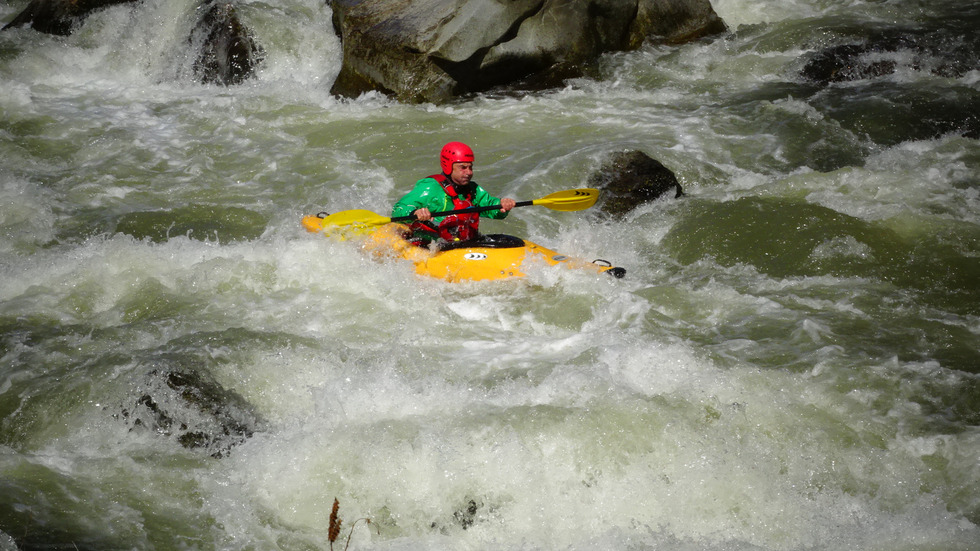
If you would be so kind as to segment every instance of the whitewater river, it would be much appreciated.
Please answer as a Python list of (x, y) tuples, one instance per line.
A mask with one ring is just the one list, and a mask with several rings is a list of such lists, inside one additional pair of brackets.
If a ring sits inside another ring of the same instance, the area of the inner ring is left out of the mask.
[[(335, 549), (361, 550), (975, 550), (980, 548), (980, 166), (980, 8), (969, 0), (712, 0), (732, 32), (715, 40), (606, 56), (595, 79), (572, 80), (564, 89), (521, 95), (487, 95), (444, 106), (396, 104), (376, 94), (342, 102), (328, 93), (341, 59), (328, 8), (318, 0), (238, 1), (239, 12), (267, 53), (255, 79), (230, 89), (194, 83), (187, 37), (194, 18), (191, 0), (147, 0), (97, 13), (69, 38), (15, 28), (0, 35), (0, 549), (327, 550), (329, 519), (335, 497), (343, 524)], [(449, 140), (464, 140), (476, 149), (476, 180), (494, 193), (524, 200), (583, 186), (609, 153), (639, 148), (674, 171), (688, 196), (641, 205), (622, 220), (532, 206), (482, 225), (483, 231), (519, 235), (569, 255), (607, 259), (629, 271), (625, 279), (543, 268), (518, 281), (453, 284), (417, 276), (405, 262), (374, 260), (352, 243), (307, 233), (299, 225), (302, 214), (362, 208), (383, 214), (417, 179), (437, 171), (437, 150)], [(885, 74), (826, 84), (805, 81), (799, 72), (816, 52), (877, 34), (906, 36), (877, 55)], [(28, 2), (0, 3), (2, 21), (11, 20)]]

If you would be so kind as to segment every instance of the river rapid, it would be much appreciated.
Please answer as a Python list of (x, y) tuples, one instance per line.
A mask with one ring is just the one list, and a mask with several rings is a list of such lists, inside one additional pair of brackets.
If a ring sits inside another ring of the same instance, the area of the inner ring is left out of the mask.
[[(979, 8), (967, 0), (712, 0), (732, 32), (708, 41), (607, 55), (594, 78), (574, 79), (563, 89), (523, 94), (486, 94), (442, 106), (397, 104), (377, 94), (343, 101), (328, 94), (341, 58), (328, 7), (315, 0), (236, 3), (267, 55), (255, 78), (236, 88), (195, 84), (187, 38), (196, 5), (189, 0), (146, 0), (96, 13), (70, 38), (13, 28), (0, 34), (0, 549), (327, 549), (329, 517), (336, 498), (343, 523), (335, 548), (365, 549), (964, 550), (980, 549), (980, 127)], [(416, 180), (437, 170), (437, 150), (449, 140), (464, 140), (477, 151), (475, 180), (498, 195), (524, 200), (582, 186), (610, 152), (641, 149), (675, 172), (687, 195), (641, 205), (622, 220), (532, 206), (482, 225), (483, 232), (516, 234), (568, 255), (606, 259), (629, 270), (625, 279), (544, 268), (514, 281), (452, 284), (416, 276), (409, 264), (365, 256), (355, 244), (304, 232), (301, 215), (364, 208), (383, 214)], [(878, 55), (893, 71), (824, 85), (800, 77), (806, 62), (824, 48), (860, 42), (883, 30), (916, 38)], [(27, 3), (13, 0), (0, 4), (2, 21), (10, 21)]]

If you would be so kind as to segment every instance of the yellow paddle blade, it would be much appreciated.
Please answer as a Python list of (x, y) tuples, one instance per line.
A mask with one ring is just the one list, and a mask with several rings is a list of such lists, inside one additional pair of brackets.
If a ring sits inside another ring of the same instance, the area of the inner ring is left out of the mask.
[(589, 208), (595, 204), (599, 196), (599, 190), (591, 188), (580, 188), (556, 192), (542, 198), (533, 200), (531, 204), (543, 206), (556, 211), (574, 211), (583, 210)]
[(321, 228), (326, 229), (339, 226), (350, 226), (367, 227), (380, 226), (390, 222), (391, 218), (382, 216), (371, 211), (360, 209), (343, 211), (327, 216), (320, 221)]
[(342, 239), (354, 235), (363, 235), (373, 232), (377, 227), (388, 223), (390, 219), (366, 210), (358, 210), (341, 211), (333, 215), (328, 215), (324, 217), (309, 215), (302, 217), (302, 225), (307, 231), (315, 233), (323, 231)]

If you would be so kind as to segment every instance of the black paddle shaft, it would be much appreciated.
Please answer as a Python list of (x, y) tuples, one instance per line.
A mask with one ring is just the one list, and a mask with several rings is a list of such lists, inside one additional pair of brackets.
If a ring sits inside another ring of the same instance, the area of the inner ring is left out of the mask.
[[(431, 213), (431, 217), (440, 217), (458, 214), (477, 213), (501, 209), (501, 205), (482, 206), (476, 206), (453, 210)], [(391, 222), (416, 221), (415, 214), (390, 218)], [(533, 205), (534, 200), (516, 202), (515, 207), (520, 207)]]

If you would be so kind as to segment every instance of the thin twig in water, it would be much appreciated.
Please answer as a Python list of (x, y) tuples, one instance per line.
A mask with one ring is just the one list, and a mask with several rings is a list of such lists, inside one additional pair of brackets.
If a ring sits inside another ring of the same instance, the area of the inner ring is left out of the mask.
[[(339, 535), (342, 522), (338, 515), (339, 511), (339, 501), (335, 498), (331, 514), (329, 518), (328, 537), (331, 551), (333, 551), (333, 545)], [(357, 523), (363, 520), (368, 524), (371, 524), (371, 518), (359, 518), (352, 524), (345, 544), (344, 551), (346, 551), (349, 547), (354, 528), (356, 527)], [(380, 536), (380, 530), (376, 525), (375, 528)]]
[[(362, 518), (356, 520), (351, 526), (350, 532), (349, 532), (345, 547), (345, 551), (347, 551), (348, 546), (349, 547), (354, 528), (358, 522), (362, 520), (366, 521), (367, 524), (371, 524), (371, 518)], [(380, 530), (376, 525), (375, 528), (378, 532), (380, 536)]]

